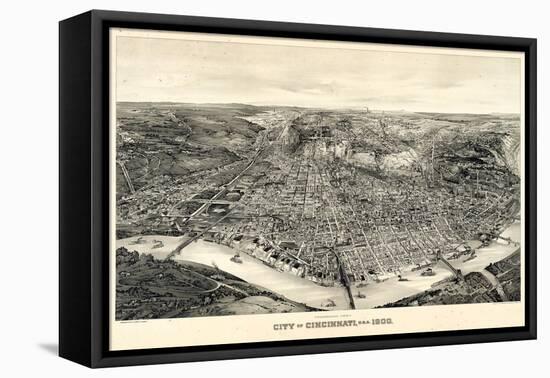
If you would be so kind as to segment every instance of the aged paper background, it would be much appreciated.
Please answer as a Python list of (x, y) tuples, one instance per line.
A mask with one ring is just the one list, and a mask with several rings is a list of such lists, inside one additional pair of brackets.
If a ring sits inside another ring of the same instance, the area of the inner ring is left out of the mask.
[[(522, 302), (436, 306), (283, 314), (225, 316), (181, 319), (163, 319), (143, 321), (115, 321), (115, 211), (115, 162), (116, 102), (118, 98), (117, 77), (117, 44), (129, 38), (168, 39), (180, 39), (198, 41), (209, 41), (253, 46), (265, 44), (311, 48), (334, 49), (336, 56), (339, 50), (384, 51), (423, 54), (517, 59), (520, 63), (518, 72), (521, 119), (521, 158), (524, 158), (524, 58), (522, 53), (498, 51), (492, 51), (372, 44), (303, 40), (257, 37), (118, 29), (112, 29), (110, 33), (110, 101), (111, 167), (111, 247), (109, 252), (111, 264), (110, 287), (110, 350), (120, 350), (266, 341), (386, 334), (508, 327), (524, 325), (524, 286), (525, 276), (524, 251), (522, 247)], [(391, 319), (391, 324), (369, 325), (323, 328), (307, 328), (309, 323), (338, 320), (372, 321), (374, 319)], [(522, 182), (521, 235), (521, 245), (524, 246), (524, 186)], [(280, 324), (304, 324), (301, 328), (281, 330)], [(124, 100), (139, 101), (139, 93), (133, 100), (130, 93), (126, 93)], [(520, 168), (524, 171), (523, 161)], [(225, 69), (220, 66), (220, 73)]]

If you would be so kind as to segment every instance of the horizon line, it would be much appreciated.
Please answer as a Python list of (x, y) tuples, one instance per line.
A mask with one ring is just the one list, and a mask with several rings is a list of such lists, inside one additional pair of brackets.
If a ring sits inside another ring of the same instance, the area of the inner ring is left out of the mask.
[(174, 104), (197, 105), (238, 105), (258, 107), (269, 107), (290, 108), (313, 109), (368, 109), (369, 111), (382, 112), (396, 112), (419, 113), (444, 114), (458, 114), (481, 115), (501, 114), (506, 115), (521, 115), (521, 112), (486, 112), (480, 113), (464, 111), (460, 112), (447, 112), (428, 110), (418, 110), (396, 109), (389, 109), (371, 108), (367, 106), (354, 105), (344, 106), (314, 106), (292, 105), (270, 104), (260, 104), (237, 102), (189, 102), (167, 101), (150, 101), (152, 100), (136, 101), (121, 100), (116, 102), (116, 104), (125, 103), (139, 103), (162, 104)]

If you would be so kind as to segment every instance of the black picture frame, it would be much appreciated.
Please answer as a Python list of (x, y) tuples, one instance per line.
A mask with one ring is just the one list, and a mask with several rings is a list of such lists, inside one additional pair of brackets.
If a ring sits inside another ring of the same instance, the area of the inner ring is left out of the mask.
[[(536, 339), (536, 86), (536, 39), (334, 26), (213, 18), (93, 10), (60, 22), (59, 27), (59, 186), (60, 219), (59, 230), (59, 356), (90, 367), (99, 367), (242, 358), (441, 345)], [(526, 206), (525, 243), (525, 315), (526, 323), (524, 327), (452, 331), (360, 337), (351, 337), (188, 347), (114, 351), (108, 351), (108, 314), (109, 186), (109, 117), (109, 44), (108, 31), (110, 27), (199, 32), (394, 44), (516, 51), (525, 52), (525, 202)]]

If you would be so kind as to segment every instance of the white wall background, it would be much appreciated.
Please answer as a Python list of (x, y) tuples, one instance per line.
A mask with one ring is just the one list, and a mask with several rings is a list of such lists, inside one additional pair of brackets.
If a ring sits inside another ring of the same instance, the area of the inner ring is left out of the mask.
[[(2, 117), (0, 121), (1, 192), (0, 275), (0, 375), (7, 377), (42, 375), (75, 377), (86, 376), (121, 376), (144, 377), (157, 376), (270, 377), (299, 374), (321, 376), (388, 376), (427, 377), (444, 375), (448, 377), (479, 376), (513, 377), (546, 375), (550, 347), (548, 325), (543, 317), (548, 311), (548, 302), (543, 300), (549, 281), (545, 271), (550, 268), (546, 254), (548, 222), (544, 214), (550, 210), (549, 200), (543, 196), (549, 183), (546, 164), (550, 163), (547, 145), (550, 141), (549, 130), (546, 126), (548, 99), (547, 95), (550, 42), (549, 12), (544, 1), (439, 1), (405, 0), (399, 1), (385, 0), (372, 2), (275, 0), (271, 1), (213, 0), (190, 1), (136, 0), (126, 1), (84, 0), (71, 2), (31, 1), (7, 1), (3, 3), (0, 26)], [(58, 21), (93, 8), (329, 24), (534, 37), (539, 38), (539, 93), (538, 97), (539, 173), (539, 340), (535, 341), (350, 353), (124, 368), (93, 371), (56, 357), (57, 332), (58, 160), (57, 91), (58, 65)]]

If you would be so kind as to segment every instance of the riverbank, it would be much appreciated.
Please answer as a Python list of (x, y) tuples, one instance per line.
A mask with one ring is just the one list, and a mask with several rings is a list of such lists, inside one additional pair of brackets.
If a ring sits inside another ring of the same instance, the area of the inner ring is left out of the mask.
[[(330, 287), (321, 286), (310, 281), (287, 272), (281, 272), (244, 253), (240, 253), (242, 264), (230, 261), (237, 251), (232, 248), (202, 240), (198, 240), (185, 247), (174, 259), (178, 261), (189, 261), (217, 267), (246, 281), (282, 295), (291, 300), (313, 307), (334, 310), (349, 309), (349, 301), (345, 290), (342, 286)], [(397, 277), (391, 277), (380, 283), (371, 283), (361, 287), (351, 286), (357, 309), (366, 309), (384, 305), (427, 290), (435, 283), (453, 275), (441, 262), (433, 267), (434, 276), (421, 276), (420, 271), (403, 273), (402, 277), (409, 281), (399, 281)], [(486, 247), (477, 249), (477, 258), (465, 262), (466, 255), (457, 260), (451, 260), (451, 264), (465, 274), (475, 271), (481, 271), (491, 263), (499, 261), (513, 253), (518, 247), (498, 239), (493, 241)], [(165, 257), (186, 239), (179, 237), (154, 235), (141, 237), (141, 243), (136, 244), (137, 237), (117, 240), (116, 247), (123, 247), (143, 253), (149, 253), (160, 260)], [(520, 242), (521, 226), (518, 222), (511, 225), (501, 236)], [(159, 240), (163, 246), (152, 249), (153, 244), (159, 245)], [(334, 305), (327, 307), (329, 303)]]
[[(312, 307), (330, 310), (335, 309), (349, 309), (349, 302), (344, 287), (324, 287), (307, 280), (286, 272), (281, 272), (268, 266), (259, 260), (244, 253), (240, 253), (241, 264), (233, 262), (229, 259), (234, 256), (236, 251), (229, 247), (201, 240), (197, 240), (189, 245), (173, 258), (177, 261), (189, 261), (211, 266), (215, 265), (220, 269), (255, 285), (263, 287), (296, 302)], [(142, 244), (131, 244), (136, 241), (137, 237), (117, 240), (117, 248), (123, 246), (130, 250), (135, 250), (141, 253), (150, 253), (160, 259), (166, 257), (183, 239), (179, 237), (157, 236), (142, 236)], [(160, 240), (165, 245), (161, 248), (151, 249), (154, 240)], [(335, 305), (327, 308), (328, 303)]]
[[(432, 267), (435, 276), (420, 276), (421, 271), (411, 272), (404, 272), (401, 277), (409, 281), (399, 281), (398, 277), (392, 277), (380, 283), (373, 283), (360, 288), (353, 286), (352, 289), (357, 309), (364, 309), (373, 308), (397, 301), (403, 298), (420, 293), (432, 287), (432, 285), (440, 281), (453, 276), (449, 269), (441, 262)], [(499, 261), (507, 257), (516, 251), (518, 247), (512, 244), (508, 244), (500, 239), (495, 239), (486, 247), (480, 248), (476, 250), (477, 257), (468, 261), (464, 261), (467, 256), (463, 256), (450, 262), (455, 269), (460, 269), (464, 275), (472, 272), (484, 270), (489, 264)], [(515, 241), (520, 241), (521, 233), (521, 224), (517, 222), (511, 225), (503, 232), (501, 236), (510, 238)], [(482, 243), (476, 242), (468, 243), (477, 247)], [(366, 298), (358, 298), (359, 291)]]

